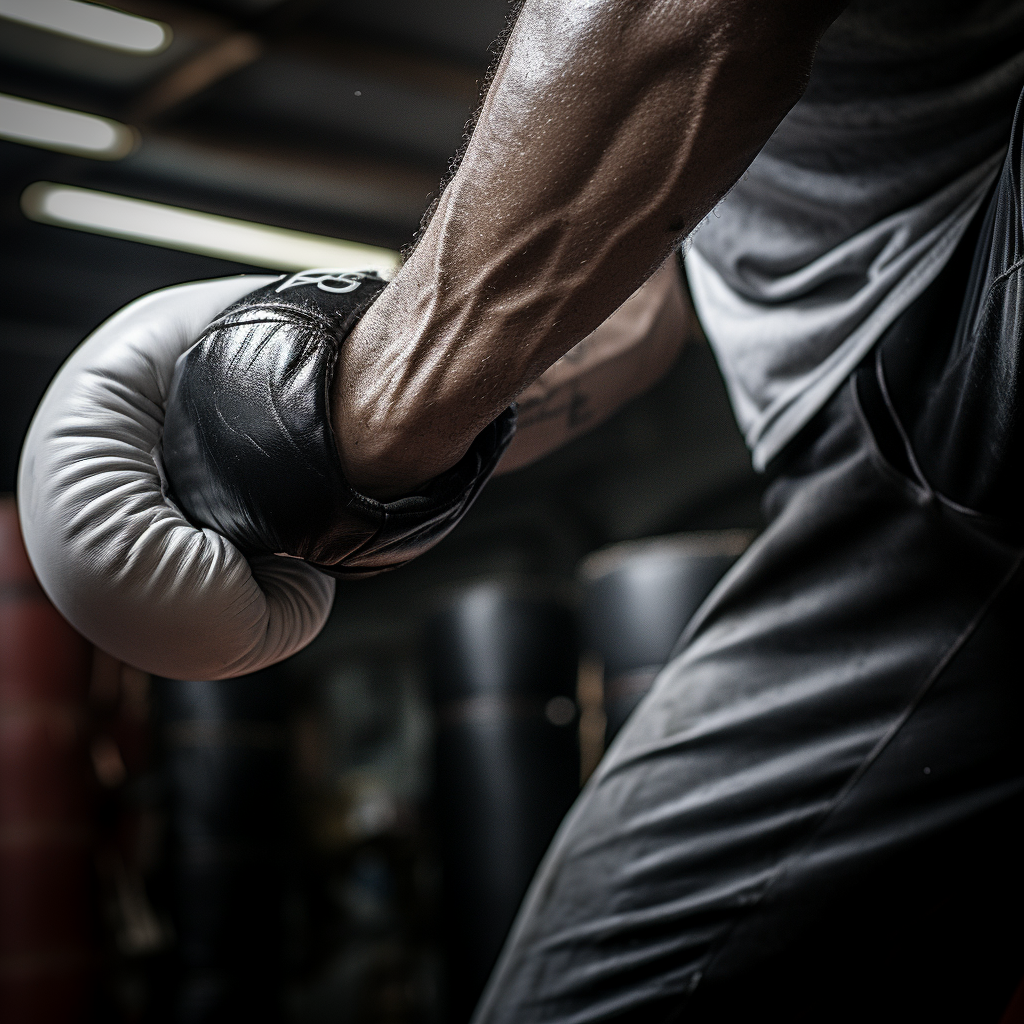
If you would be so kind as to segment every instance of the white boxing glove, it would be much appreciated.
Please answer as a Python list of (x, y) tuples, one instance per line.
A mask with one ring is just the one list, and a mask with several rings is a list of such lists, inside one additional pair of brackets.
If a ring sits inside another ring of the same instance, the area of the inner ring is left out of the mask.
[(236, 547), (213, 530), (194, 528), (165, 496), (159, 460), (159, 447), (168, 391), (178, 357), (189, 348), (220, 311), (244, 295), (276, 279), (268, 276), (243, 276), (176, 286), (139, 298), (106, 321), (74, 352), (50, 385), (34, 417), (23, 448), (19, 471), (18, 502), (26, 548), (43, 589), (72, 625), (102, 650), (140, 669), (178, 679), (219, 679), (252, 672), (281, 660), (308, 644), (322, 628), (333, 600), (334, 580), (299, 560), (268, 555), (247, 560)]

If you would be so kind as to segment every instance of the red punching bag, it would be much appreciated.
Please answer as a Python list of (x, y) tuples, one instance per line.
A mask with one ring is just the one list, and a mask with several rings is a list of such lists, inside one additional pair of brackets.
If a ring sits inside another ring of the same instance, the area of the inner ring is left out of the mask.
[(49, 603), (36, 581), (23, 546), (14, 500), (4, 497), (0, 499), (0, 1020), (8, 1024), (77, 1024), (87, 1016), (94, 965), (93, 879), (91, 806), (92, 776), (87, 747), (87, 693), (91, 663), (91, 647)]

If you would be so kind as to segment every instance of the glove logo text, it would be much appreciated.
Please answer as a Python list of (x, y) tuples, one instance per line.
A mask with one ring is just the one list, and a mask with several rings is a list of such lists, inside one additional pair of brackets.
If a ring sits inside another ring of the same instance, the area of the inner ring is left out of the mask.
[(342, 271), (335, 268), (317, 268), (297, 272), (287, 279), (275, 289), (275, 293), (280, 293), (291, 288), (315, 284), (317, 289), (334, 294), (342, 294), (351, 292), (357, 289), (362, 282), (364, 275), (360, 273)]

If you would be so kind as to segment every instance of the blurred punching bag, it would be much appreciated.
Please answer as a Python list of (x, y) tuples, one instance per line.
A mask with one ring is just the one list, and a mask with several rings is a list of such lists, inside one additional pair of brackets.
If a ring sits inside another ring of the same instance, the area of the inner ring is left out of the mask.
[(233, 679), (195, 682), (161, 679), (158, 704), (170, 800), (170, 827), (174, 869), (174, 911), (178, 964), (173, 1019), (176, 1024), (201, 1024), (240, 1021), (262, 1024), (282, 1019), (283, 902), (288, 790), (287, 705), (280, 683), (268, 672)]
[(574, 693), (579, 658), (574, 614), (562, 601), (545, 594), (533, 595), (497, 582), (471, 586), (444, 603), (428, 622), (425, 654), (437, 711), (435, 787), (442, 872), (442, 921), (447, 983), (446, 1024), (465, 1024), (474, 1008), (530, 880), (559, 823), (578, 792), (579, 764)]
[(23, 547), (14, 501), (0, 498), (0, 1020), (7, 1024), (76, 1024), (87, 1019), (96, 957), (93, 908), (92, 779), (87, 736), (91, 648), (48, 601), (35, 579)]
[(647, 690), (667, 660), (689, 619), (753, 538), (748, 530), (685, 534), (619, 544), (593, 554), (582, 562), (581, 573), (584, 589), (582, 624), (584, 646), (601, 657), (604, 669), (604, 704), (606, 719), (606, 743), (610, 742)]

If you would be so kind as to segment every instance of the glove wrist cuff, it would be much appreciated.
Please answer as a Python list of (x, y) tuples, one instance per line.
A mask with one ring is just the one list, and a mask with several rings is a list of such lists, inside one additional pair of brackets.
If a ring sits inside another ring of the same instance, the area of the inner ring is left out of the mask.
[(455, 526), (478, 495), (514, 434), (516, 413), (513, 406), (482, 431), (458, 465), (430, 482), (420, 494), (381, 503), (354, 490), (345, 479), (330, 422), (330, 391), (341, 347), (358, 320), (387, 283), (376, 275), (313, 271), (297, 274), (253, 292), (218, 316), (177, 363), (168, 401), (162, 455), (172, 496), (191, 521), (223, 534), (247, 554), (274, 553), (301, 558), (322, 571), (341, 577), (360, 577), (395, 568), (433, 546)]

